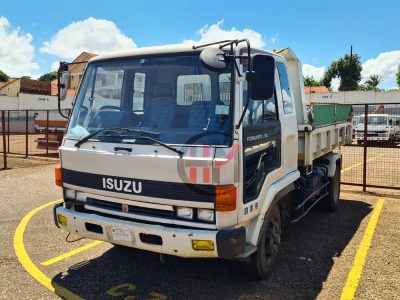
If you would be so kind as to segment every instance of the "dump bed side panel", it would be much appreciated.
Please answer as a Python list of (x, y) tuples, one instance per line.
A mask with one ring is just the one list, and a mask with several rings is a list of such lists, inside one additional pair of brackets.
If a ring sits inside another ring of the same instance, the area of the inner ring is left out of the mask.
[(299, 166), (312, 166), (314, 160), (340, 147), (341, 146), (352, 142), (352, 126), (350, 122), (343, 122), (337, 124), (315, 128), (310, 125), (299, 125), (298, 128), (299, 137), (298, 146), (299, 147), (298, 156)]

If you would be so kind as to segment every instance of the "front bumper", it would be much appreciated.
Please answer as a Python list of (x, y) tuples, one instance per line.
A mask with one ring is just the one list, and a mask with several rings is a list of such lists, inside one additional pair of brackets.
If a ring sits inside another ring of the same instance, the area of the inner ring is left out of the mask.
[[(245, 253), (245, 239), (246, 231), (244, 227), (227, 230), (211, 230), (189, 229), (176, 228), (159, 225), (145, 224), (136, 222), (117, 219), (86, 213), (77, 212), (66, 208), (61, 205), (54, 206), (54, 217), (57, 227), (76, 234), (80, 236), (135, 248), (171, 255), (183, 257), (218, 257), (232, 259)], [(192, 247), (192, 240), (206, 240), (214, 242), (214, 250), (194, 250)], [(66, 226), (59, 223), (57, 217), (58, 213), (66, 218), (68, 222)]]

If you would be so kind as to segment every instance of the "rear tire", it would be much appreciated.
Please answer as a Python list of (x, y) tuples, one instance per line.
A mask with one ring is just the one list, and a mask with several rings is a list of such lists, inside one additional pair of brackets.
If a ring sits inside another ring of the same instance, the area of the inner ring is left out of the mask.
[(271, 211), (267, 215), (265, 221), (257, 247), (257, 251), (249, 257), (250, 261), (243, 263), (243, 270), (247, 276), (257, 279), (266, 279), (271, 273), (275, 264), (281, 240), (281, 216), (278, 204), (275, 204)]
[(328, 186), (328, 190), (329, 194), (324, 198), (321, 200), (322, 208), (327, 211), (330, 212), (335, 212), (337, 209), (339, 205), (340, 197), (340, 173), (341, 175), (340, 165), (336, 165), (336, 169), (333, 177), (329, 179), (330, 181), (329, 185)]

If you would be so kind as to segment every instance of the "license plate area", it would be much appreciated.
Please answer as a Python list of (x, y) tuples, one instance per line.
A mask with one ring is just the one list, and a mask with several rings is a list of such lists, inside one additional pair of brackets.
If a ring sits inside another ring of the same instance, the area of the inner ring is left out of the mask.
[(113, 241), (118, 242), (132, 242), (133, 240), (132, 235), (129, 229), (128, 228), (120, 227), (111, 227), (110, 230), (110, 236)]

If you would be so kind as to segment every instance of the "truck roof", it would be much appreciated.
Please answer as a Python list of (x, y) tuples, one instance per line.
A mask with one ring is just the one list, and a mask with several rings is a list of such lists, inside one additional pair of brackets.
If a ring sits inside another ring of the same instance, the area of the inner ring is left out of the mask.
[[(130, 50), (119, 51), (101, 55), (95, 57), (89, 60), (91, 62), (111, 59), (129, 57), (146, 55), (165, 54), (188, 52), (199, 52), (207, 47), (204, 47), (197, 49), (193, 49), (193, 44), (171, 44), (169, 45), (156, 46), (148, 47), (143, 47)], [(261, 50), (268, 53), (272, 55), (282, 57), (282, 56), (276, 53), (268, 51)], [(209, 47), (213, 47), (217, 49), (218, 45), (211, 46), (206, 46)], [(238, 47), (243, 48), (243, 46), (241, 45)]]

